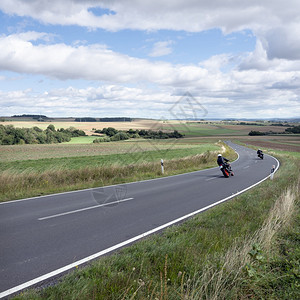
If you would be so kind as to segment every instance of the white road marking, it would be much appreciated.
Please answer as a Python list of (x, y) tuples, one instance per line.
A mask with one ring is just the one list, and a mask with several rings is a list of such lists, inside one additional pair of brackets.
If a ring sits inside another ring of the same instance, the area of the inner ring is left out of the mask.
[(213, 178), (209, 178), (204, 181), (207, 181), (213, 180), (219, 177), (211, 177)]
[(94, 206), (84, 208), (71, 211), (62, 213), (49, 216), (40, 218), (38, 220), (40, 221), (53, 218), (62, 216), (79, 212), (87, 210), (89, 210), (101, 207), (106, 206), (113, 204), (129, 201), (135, 199), (133, 198), (126, 198), (128, 199), (124, 199), (112, 202), (102, 204)]
[(246, 169), (250, 167), (249, 165), (244, 167), (242, 168), (245, 169)]

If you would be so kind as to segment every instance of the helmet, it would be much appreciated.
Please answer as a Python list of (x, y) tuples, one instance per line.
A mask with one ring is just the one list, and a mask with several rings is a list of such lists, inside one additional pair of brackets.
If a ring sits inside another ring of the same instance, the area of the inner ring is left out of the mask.
[(223, 156), (220, 154), (218, 154), (218, 157)]

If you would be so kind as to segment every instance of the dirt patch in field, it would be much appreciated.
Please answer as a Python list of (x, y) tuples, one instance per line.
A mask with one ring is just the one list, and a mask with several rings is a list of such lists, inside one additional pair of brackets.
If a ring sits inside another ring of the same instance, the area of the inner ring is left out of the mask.
[(270, 132), (270, 131), (277, 132), (284, 132), (287, 127), (281, 126), (264, 126), (246, 125), (223, 125), (224, 128), (235, 130), (251, 131)]
[(299, 146), (295, 145), (291, 145), (278, 142), (262, 141), (252, 141), (248, 140), (244, 143), (251, 145), (256, 146), (262, 149), (273, 149), (287, 151), (296, 152), (300, 151), (300, 144)]
[(162, 121), (152, 120), (135, 120), (131, 122), (50, 122), (18, 121), (0, 122), (0, 124), (5, 125), (12, 125), (19, 128), (31, 128), (36, 126), (42, 129), (46, 129), (50, 124), (54, 125), (56, 129), (74, 127), (82, 130), (88, 135), (92, 135), (94, 132), (93, 128), (97, 129), (101, 129), (109, 127), (112, 127), (118, 130), (141, 129), (154, 129), (158, 127), (161, 127), (160, 123), (163, 124)]

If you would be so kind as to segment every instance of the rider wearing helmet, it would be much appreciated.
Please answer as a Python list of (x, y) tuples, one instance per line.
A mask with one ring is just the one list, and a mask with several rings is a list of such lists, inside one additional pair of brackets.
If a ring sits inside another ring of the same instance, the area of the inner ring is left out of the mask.
[(223, 164), (228, 162), (229, 160), (224, 157), (220, 154), (218, 154), (217, 162), (219, 166), (223, 165)]
[(258, 155), (262, 154), (263, 151), (260, 149), (258, 149), (257, 152)]

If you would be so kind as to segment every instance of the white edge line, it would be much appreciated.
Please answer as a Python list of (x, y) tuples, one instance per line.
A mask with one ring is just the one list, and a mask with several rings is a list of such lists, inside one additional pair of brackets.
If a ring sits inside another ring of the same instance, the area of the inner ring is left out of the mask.
[(62, 216), (79, 212), (87, 210), (89, 210), (101, 207), (107, 206), (112, 204), (124, 202), (129, 201), (135, 199), (133, 198), (126, 198), (128, 199), (124, 199), (111, 202), (106, 203), (93, 206), (83, 208), (75, 210), (62, 213), (57, 214), (44, 217), (38, 218), (39, 222), (40, 221), (53, 218)]
[[(167, 227), (191, 217), (210, 208), (211, 208), (228, 200), (239, 195), (261, 183), (270, 177), (270, 174), (268, 176), (256, 183), (250, 186), (245, 189), (205, 207), (186, 215), (169, 222), (153, 229), (144, 233), (122, 242), (92, 255), (68, 265), (41, 276), (22, 284), (0, 293), (0, 299), (4, 297), (15, 293), (19, 291), (27, 288), (40, 282), (50, 278), (67, 271), (80, 265), (89, 262), (89, 261), (104, 255), (115, 250), (125, 246), (136, 241), (156, 232), (161, 230)], [(279, 169), (280, 163), (275, 157), (273, 157), (277, 162), (277, 166), (274, 173)]]
[[(0, 202), (0, 205), (16, 203), (17, 202), (25, 201), (43, 198), (60, 195), (74, 193), (81, 192), (98, 189), (100, 187), (94, 187), (96, 188), (91, 188), (79, 190), (71, 191), (64, 192), (51, 194), (21, 199), (8, 201), (2, 202)], [(178, 176), (182, 176), (186, 175), (205, 171), (218, 168), (220, 167), (212, 167), (214, 168), (209, 168), (201, 170), (190, 172), (179, 174), (168, 176), (155, 178), (144, 180), (131, 182), (118, 184), (113, 185), (103, 186), (100, 188), (105, 188), (112, 187), (120, 185), (125, 185), (137, 183), (141, 182), (145, 182), (157, 180), (165, 179)], [(233, 163), (239, 160), (240, 156), (239, 157), (239, 153), (237, 153), (235, 149), (228, 145), (230, 147), (236, 152), (238, 156), (236, 160), (231, 163)], [(240, 146), (243, 147), (245, 146)]]

